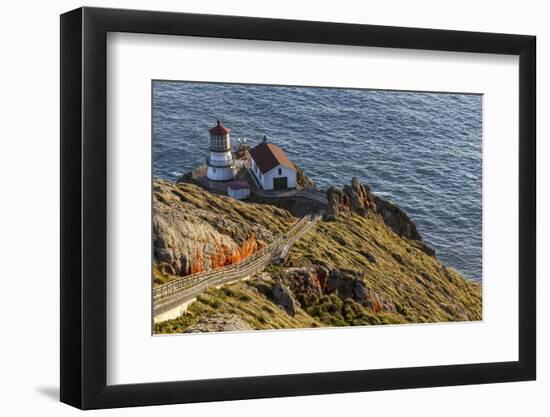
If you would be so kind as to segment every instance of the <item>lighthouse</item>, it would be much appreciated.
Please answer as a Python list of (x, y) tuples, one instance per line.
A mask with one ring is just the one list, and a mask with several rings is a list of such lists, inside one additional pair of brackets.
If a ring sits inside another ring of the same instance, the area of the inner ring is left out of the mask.
[(230, 129), (223, 126), (219, 119), (215, 127), (209, 129), (210, 139), (210, 153), (206, 160), (207, 164), (207, 179), (215, 181), (226, 181), (234, 179), (234, 163), (231, 148)]

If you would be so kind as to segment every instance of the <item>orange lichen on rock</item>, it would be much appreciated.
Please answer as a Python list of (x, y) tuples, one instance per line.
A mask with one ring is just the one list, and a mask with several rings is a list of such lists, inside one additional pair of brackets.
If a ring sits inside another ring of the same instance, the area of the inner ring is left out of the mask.
[(223, 245), (218, 248), (218, 251), (210, 256), (211, 264), (211, 268), (214, 269), (222, 267), (228, 264), (227, 260), (231, 253), (230, 249), (227, 246)]
[(236, 250), (232, 251), (226, 246), (222, 245), (216, 253), (210, 256), (211, 264), (211, 268), (213, 269), (236, 263), (244, 259), (252, 254), (262, 247), (258, 242), (254, 234), (250, 234), (243, 243), (239, 248), (238, 246)]
[(381, 309), (379, 300), (376, 298), (375, 298), (372, 303), (372, 308), (374, 313), (377, 314), (379, 313), (380, 309)]
[(199, 249), (198, 248), (196, 249), (195, 258), (191, 266), (190, 274), (198, 273), (203, 271), (203, 258), (201, 253)]
[(231, 256), (230, 263), (235, 263), (240, 261), (257, 251), (259, 247), (258, 243), (254, 234), (250, 234), (244, 242), (242, 246), (238, 248), (236, 252)]

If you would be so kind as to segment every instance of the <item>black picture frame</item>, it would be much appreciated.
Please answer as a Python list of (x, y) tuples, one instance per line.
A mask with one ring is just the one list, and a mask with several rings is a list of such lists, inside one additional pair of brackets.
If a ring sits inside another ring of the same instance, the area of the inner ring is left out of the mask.
[[(210, 15), (94, 8), (85, 7), (61, 15), (61, 355), (61, 401), (82, 409), (105, 408), (351, 392), (533, 380), (536, 376), (536, 119), (536, 38), (531, 36), (302, 21)], [(108, 386), (106, 382), (107, 368), (107, 273), (107, 180), (106, 41), (108, 32), (121, 32), (329, 44), (518, 55), (519, 62), (519, 361), (507, 362), (265, 376)]]

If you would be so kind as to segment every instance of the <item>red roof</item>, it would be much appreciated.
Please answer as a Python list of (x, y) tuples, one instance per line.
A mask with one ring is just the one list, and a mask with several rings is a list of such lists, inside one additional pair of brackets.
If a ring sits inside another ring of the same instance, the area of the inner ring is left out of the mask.
[(251, 188), (250, 187), (247, 181), (241, 180), (233, 180), (235, 181), (231, 181), (228, 185), (228, 187), (234, 190), (247, 188)]
[(218, 118), (217, 123), (217, 125), (209, 130), (209, 133), (213, 135), (217, 135), (219, 136), (226, 135), (230, 133), (231, 129), (227, 128), (222, 125), (220, 120)]
[(292, 170), (296, 171), (296, 169), (283, 150), (279, 147), (271, 143), (263, 142), (250, 150), (249, 153), (256, 163), (262, 173), (266, 173), (277, 166), (280, 165), (284, 166)]

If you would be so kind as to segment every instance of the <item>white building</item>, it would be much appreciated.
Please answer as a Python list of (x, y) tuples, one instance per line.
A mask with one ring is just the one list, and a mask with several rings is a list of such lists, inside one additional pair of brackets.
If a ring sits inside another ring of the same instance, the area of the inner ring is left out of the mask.
[(292, 163), (281, 148), (271, 143), (268, 143), (266, 137), (264, 136), (263, 142), (250, 150), (251, 170), (254, 175), (264, 190), (273, 190), (296, 189), (296, 169)]
[(241, 181), (236, 180), (228, 183), (227, 192), (230, 197), (240, 200), (244, 199), (249, 198), (250, 194), (250, 188), (249, 184), (245, 181)]
[(210, 136), (210, 155), (206, 158), (207, 166), (207, 179), (215, 181), (228, 181), (234, 179), (235, 173), (233, 157), (231, 148), (230, 129), (223, 126), (218, 119), (217, 125), (209, 130)]

